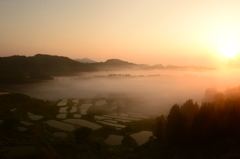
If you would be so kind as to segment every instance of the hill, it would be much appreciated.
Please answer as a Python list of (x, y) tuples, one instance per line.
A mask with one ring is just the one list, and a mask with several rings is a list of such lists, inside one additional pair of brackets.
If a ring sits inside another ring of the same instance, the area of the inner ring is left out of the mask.
[(152, 65), (142, 64), (137, 64), (121, 60), (117, 59), (110, 59), (104, 62), (95, 63), (91, 63), (90, 65), (97, 68), (98, 69), (102, 71), (107, 71), (124, 70), (145, 70), (162, 69), (215, 69), (213, 68), (203, 66), (189, 65), (184, 66), (170, 65), (164, 66), (161, 64)]
[(88, 58), (83, 58), (81, 59), (73, 59), (76, 61), (83, 63), (97, 63), (97, 62)]
[(129, 70), (138, 68), (139, 66), (138, 64), (130, 63), (126, 61), (124, 61), (117, 59), (110, 59), (104, 62), (94, 63), (93, 63), (90, 65), (96, 67), (97, 69), (105, 71), (118, 70)]
[(67, 57), (56, 56), (44, 55), (38, 54), (32, 57), (28, 57), (29, 61), (29, 64), (39, 71), (43, 71), (46, 72), (51, 75), (66, 75), (79, 72), (87, 72), (98, 71), (95, 68), (86, 64), (75, 61)]
[(30, 57), (22, 56), (0, 57), (0, 83), (2, 84), (13, 83), (28, 83), (33, 81), (34, 80), (47, 80), (52, 79), (51, 76), (68, 75), (69, 75), (80, 72), (88, 72), (97, 71), (97, 69), (90, 65), (78, 62), (66, 57), (54, 56), (38, 54)]

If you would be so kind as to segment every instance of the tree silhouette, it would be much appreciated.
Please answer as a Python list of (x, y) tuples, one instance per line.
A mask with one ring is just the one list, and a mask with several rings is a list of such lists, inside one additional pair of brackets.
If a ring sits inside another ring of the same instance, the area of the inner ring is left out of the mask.
[(161, 117), (157, 117), (155, 121), (156, 123), (156, 128), (155, 135), (158, 139), (162, 140), (164, 137), (165, 122), (164, 117), (162, 114)]
[(167, 127), (166, 126), (167, 137), (169, 144), (177, 145), (181, 144), (184, 140), (186, 136), (186, 134), (184, 122), (184, 118), (180, 111), (179, 105), (175, 104), (171, 109), (169, 114), (167, 118), (168, 118)]
[(78, 144), (86, 142), (89, 140), (89, 136), (91, 131), (91, 129), (87, 127), (80, 127), (76, 129), (74, 133), (75, 135), (75, 140)]
[(180, 109), (181, 110), (181, 114), (182, 113), (186, 120), (186, 127), (188, 132), (190, 133), (191, 127), (195, 116), (198, 112), (199, 111), (199, 107), (197, 103), (193, 103), (193, 101), (194, 100), (190, 99), (188, 100), (182, 105)]
[(203, 103), (199, 111), (194, 120), (192, 127), (192, 132), (193, 138), (195, 142), (199, 142), (203, 144), (212, 143), (213, 143), (214, 138), (216, 138), (217, 134), (217, 126), (218, 128), (217, 116), (216, 111), (212, 103)]

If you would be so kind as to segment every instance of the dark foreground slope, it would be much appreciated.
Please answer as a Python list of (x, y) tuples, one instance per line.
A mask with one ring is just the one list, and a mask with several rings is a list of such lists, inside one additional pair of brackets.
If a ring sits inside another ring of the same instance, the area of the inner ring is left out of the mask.
[[(110, 126), (104, 125), (98, 129), (92, 130), (88, 127), (82, 127), (77, 124), (71, 126), (73, 131), (65, 130), (62, 128), (58, 128), (48, 125), (48, 121), (55, 121), (63, 123), (63, 119), (57, 117), (59, 110), (63, 107), (59, 107), (58, 102), (45, 101), (27, 96), (22, 94), (16, 93), (0, 92), (0, 158), (8, 158), (41, 159), (45, 158), (58, 159), (117, 159), (115, 158), (124, 159), (128, 159), (132, 158), (145, 159), (143, 152), (151, 141), (147, 142), (144, 146), (138, 146), (135, 140), (130, 137), (131, 133), (139, 132), (139, 129), (151, 129), (154, 123), (152, 119), (146, 119), (141, 121), (130, 123), (125, 128), (118, 130)], [(111, 134), (119, 135), (124, 137), (121, 145), (109, 145), (104, 142)], [(89, 121), (95, 121), (94, 117), (91, 111), (86, 114), (81, 116), (81, 119), (76, 120)], [(65, 106), (71, 107), (75, 104), (72, 99), (69, 99)], [(68, 108), (68, 113), (66, 117), (70, 120), (75, 118)], [(107, 99), (107, 103), (104, 107), (110, 106), (113, 99)], [(94, 101), (100, 101), (97, 97), (96, 99), (88, 99), (86, 100), (95, 103)], [(79, 100), (79, 106), (85, 102), (84, 98)], [(56, 133), (66, 134), (66, 136), (55, 136)], [(100, 113), (102, 112), (95, 109), (94, 113)], [(41, 118), (33, 118), (33, 116)]]
[[(206, 91), (205, 102), (200, 105), (189, 99), (181, 105), (175, 104), (170, 110), (168, 116), (157, 117), (155, 121), (151, 119), (143, 122), (136, 122), (119, 131), (106, 126), (94, 131), (84, 127), (78, 127), (73, 131), (68, 133), (68, 138), (53, 137), (52, 133), (60, 131), (48, 126), (45, 121), (50, 120), (62, 120), (55, 117), (60, 109), (56, 102), (44, 101), (21, 94), (7, 93), (0, 95), (0, 158), (35, 158), (62, 158), (105, 159), (158, 159), (160, 158), (169, 159), (236, 159), (240, 158), (240, 87), (230, 88), (224, 94), (213, 90)], [(146, 129), (149, 126), (151, 130), (155, 129), (155, 137), (150, 138), (150, 140), (141, 146), (137, 146), (136, 143), (130, 136), (132, 132)], [(103, 141), (107, 138), (106, 134), (113, 134), (125, 136), (121, 145), (108, 145)], [(81, 117), (81, 119), (93, 121), (90, 113)], [(32, 114), (44, 117), (39, 120), (29, 119)], [(67, 105), (74, 106), (73, 100), (69, 100)], [(22, 148), (29, 149), (27, 153), (23, 153)], [(81, 104), (86, 102), (83, 100), (79, 100)], [(72, 118), (70, 114), (68, 117)]]
[(37, 55), (31, 57), (21, 56), (1, 57), (0, 60), (0, 84), (6, 84), (27, 83), (32, 82), (38, 80), (49, 80), (53, 78), (51, 76), (65, 75), (69, 75), (74, 74), (80, 72), (88, 72), (97, 71), (97, 69), (87, 64), (81, 63), (70, 59), (66, 57), (54, 56), (37, 54)]

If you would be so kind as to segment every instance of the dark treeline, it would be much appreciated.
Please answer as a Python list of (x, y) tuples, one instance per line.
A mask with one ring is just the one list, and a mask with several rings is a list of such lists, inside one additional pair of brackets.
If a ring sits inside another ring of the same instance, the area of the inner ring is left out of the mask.
[(180, 105), (176, 104), (172, 106), (168, 115), (166, 116), (161, 116), (156, 119), (157, 126), (155, 134), (157, 138), (155, 142), (154, 151), (155, 157), (174, 158), (240, 158), (240, 125), (239, 127), (240, 119), (240, 98), (238, 98), (240, 90), (240, 86), (226, 91), (225, 95), (213, 89), (206, 90), (205, 99), (209, 99), (209, 102), (203, 102), (200, 106), (192, 100), (187, 100), (184, 104)]

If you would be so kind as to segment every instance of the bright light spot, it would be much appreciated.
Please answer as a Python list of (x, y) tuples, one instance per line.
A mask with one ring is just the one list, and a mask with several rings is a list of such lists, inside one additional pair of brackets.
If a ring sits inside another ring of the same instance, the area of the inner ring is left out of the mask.
[(235, 44), (231, 41), (228, 42), (227, 40), (226, 42), (219, 46), (219, 51), (224, 57), (229, 58), (233, 58), (237, 55), (238, 51), (237, 45)]
[(236, 30), (234, 28), (228, 27), (224, 27), (220, 28), (215, 28), (215, 30), (214, 30), (211, 38), (211, 42), (217, 53), (221, 56), (225, 58), (233, 58), (239, 53), (240, 49), (239, 37), (236, 35), (238, 35)]

